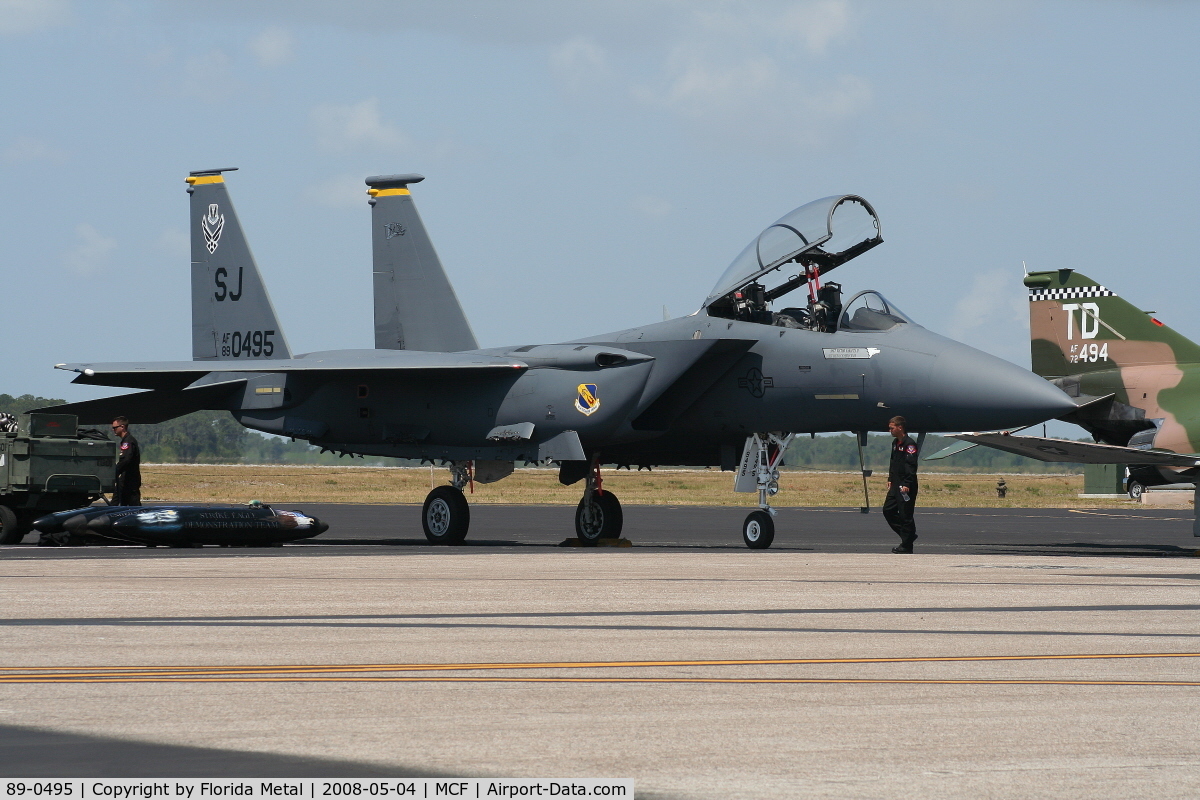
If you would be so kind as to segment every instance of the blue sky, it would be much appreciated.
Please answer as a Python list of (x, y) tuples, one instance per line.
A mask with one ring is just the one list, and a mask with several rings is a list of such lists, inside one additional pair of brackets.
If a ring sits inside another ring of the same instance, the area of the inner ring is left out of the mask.
[(185, 176), (189, 170), (237, 165), (229, 187), (294, 351), (372, 346), (369, 213), (362, 179), (369, 174), (418, 172), (427, 176), (413, 194), (482, 346), (566, 340), (695, 311), (730, 261), (760, 229), (797, 205), (834, 193), (861, 193), (880, 213), (885, 243), (836, 274), (848, 291), (876, 287), (923, 325), (1019, 363), (1028, 364), (1027, 319), (1020, 269), (1077, 268), (1200, 341), (1193, 273), (1200, 158), (1200, 4), (1179, 2), (924, 2), (651, 0), (596, 2), (206, 2), (202, 3), (0, 0), (0, 340), (0, 391), (80, 399), (110, 393), (71, 385), (52, 365), (61, 361), (188, 359), (190, 350)]

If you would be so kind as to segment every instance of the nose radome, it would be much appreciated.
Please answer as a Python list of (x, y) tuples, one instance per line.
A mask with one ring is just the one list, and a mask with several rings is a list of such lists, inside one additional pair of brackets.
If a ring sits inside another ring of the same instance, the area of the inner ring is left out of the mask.
[(930, 386), (936, 415), (943, 430), (991, 430), (1023, 427), (1058, 417), (1076, 407), (1068, 395), (1039, 376), (1009, 362), (955, 342), (938, 355), (930, 377)]

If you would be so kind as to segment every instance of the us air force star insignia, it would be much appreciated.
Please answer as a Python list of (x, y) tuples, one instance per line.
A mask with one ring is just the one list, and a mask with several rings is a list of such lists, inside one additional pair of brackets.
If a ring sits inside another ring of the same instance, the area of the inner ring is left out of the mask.
[(203, 237), (206, 248), (210, 254), (214, 253), (218, 246), (219, 240), (222, 234), (225, 221), (224, 215), (219, 213), (218, 204), (209, 204), (207, 215), (203, 217), (201, 222)]
[(580, 384), (577, 388), (578, 393), (575, 402), (575, 406), (578, 411), (586, 416), (593, 414), (600, 407), (600, 401), (598, 397), (598, 386), (595, 384)]
[(764, 376), (758, 368), (751, 367), (744, 377), (738, 378), (738, 388), (743, 388), (748, 390), (753, 397), (760, 398), (764, 396), (765, 389), (770, 388), (774, 388), (773, 378)]

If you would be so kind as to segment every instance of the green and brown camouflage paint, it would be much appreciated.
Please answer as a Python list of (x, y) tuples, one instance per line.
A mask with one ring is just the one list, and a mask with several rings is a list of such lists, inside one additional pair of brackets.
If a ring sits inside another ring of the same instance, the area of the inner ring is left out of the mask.
[(1029, 273), (1024, 282), (1029, 289), (1032, 371), (1059, 384), (1069, 395), (1098, 397), (1113, 394), (1117, 402), (1144, 411), (1146, 421), (1162, 420), (1152, 447), (1190, 455), (1200, 450), (1200, 347), (1090, 278), (1070, 269)]

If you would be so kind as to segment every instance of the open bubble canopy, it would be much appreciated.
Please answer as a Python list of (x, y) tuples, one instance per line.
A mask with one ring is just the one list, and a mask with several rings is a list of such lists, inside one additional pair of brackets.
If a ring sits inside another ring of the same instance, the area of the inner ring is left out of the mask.
[(705, 307), (786, 264), (795, 261), (812, 264), (823, 274), (882, 242), (878, 217), (868, 202), (854, 194), (822, 198), (795, 209), (767, 228), (745, 248), (724, 273), (704, 303)]

